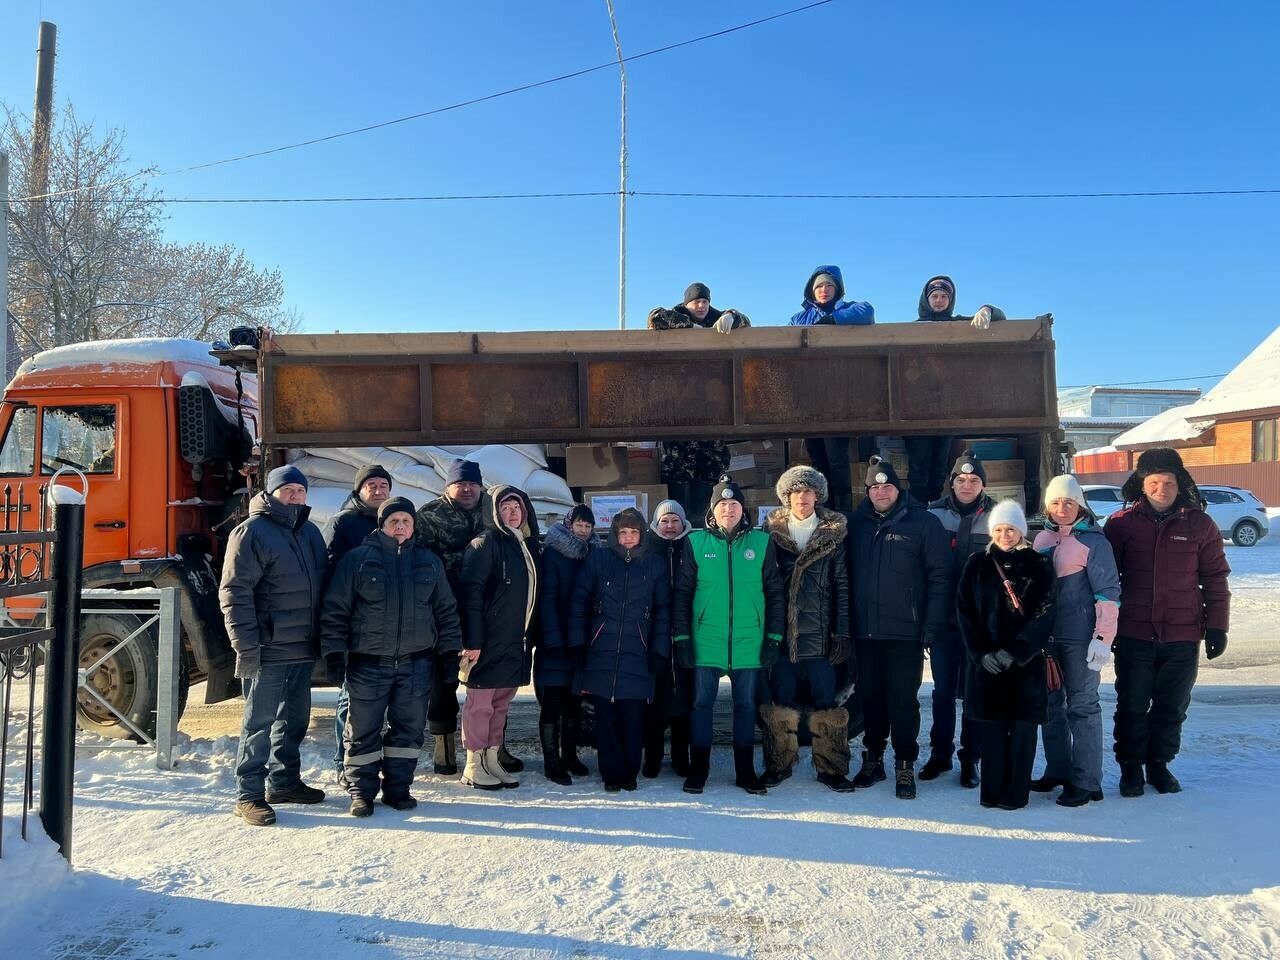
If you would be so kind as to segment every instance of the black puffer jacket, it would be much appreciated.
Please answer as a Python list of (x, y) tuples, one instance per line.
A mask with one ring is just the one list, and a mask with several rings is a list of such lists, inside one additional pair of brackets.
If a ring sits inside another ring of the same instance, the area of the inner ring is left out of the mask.
[[(1044, 722), (1047, 697), (1045, 663), (1042, 655), (1054, 625), (1056, 576), (1050, 557), (1036, 552), (1028, 545), (1006, 552), (992, 545), (987, 552), (972, 556), (965, 566), (957, 593), (957, 608), (960, 630), (968, 655), (965, 694), (965, 714), (974, 720), (1005, 722)], [(991, 674), (980, 665), (983, 655), (1003, 649), (1014, 658), (1014, 665), (1001, 673)], [(997, 564), (1012, 584), (1023, 610), (1019, 614), (1006, 592)]]
[(415, 545), (412, 539), (402, 545), (380, 530), (373, 531), (360, 546), (346, 553), (338, 563), (325, 595), (320, 621), (322, 654), (349, 653), (377, 657), (405, 657), (435, 649), (440, 652), (457, 651), (462, 645), (457, 607), (440, 562), (433, 552)]
[(614, 520), (607, 546), (592, 553), (583, 564), (573, 589), (569, 630), (572, 646), (586, 648), (586, 660), (574, 683), (582, 695), (593, 695), (615, 700), (652, 700), (655, 691), (649, 653), (669, 658), (671, 650), (670, 612), (671, 590), (663, 559), (649, 551), (648, 541), (642, 537), (638, 546), (629, 550), (618, 544), (618, 518), (630, 512), (639, 523), (644, 523), (636, 511), (624, 511)]
[(953, 600), (952, 557), (946, 532), (935, 517), (903, 492), (887, 516), (877, 514), (868, 496), (853, 514), (847, 539), (855, 633), (857, 637), (907, 641), (931, 645), (946, 626)]
[(647, 320), (648, 328), (658, 330), (701, 328), (710, 328), (726, 313), (734, 318), (733, 329), (740, 329), (752, 326), (749, 318), (741, 312), (734, 309), (721, 310), (711, 307), (703, 321), (697, 320), (683, 303), (669, 308), (656, 307), (650, 311)]
[(572, 679), (574, 663), (569, 651), (570, 643), (569, 625), (571, 597), (576, 577), (588, 555), (601, 545), (594, 534), (587, 542), (576, 538), (565, 521), (551, 525), (543, 541), (543, 576), (542, 595), (539, 603), (541, 630), (534, 659), (534, 683), (540, 686), (568, 686)]
[(330, 571), (334, 570), (338, 562), (346, 553), (362, 544), (369, 535), (377, 529), (377, 510), (362, 501), (357, 492), (352, 492), (343, 503), (340, 512), (334, 516), (326, 526), (324, 533), (328, 548), (328, 562)]
[(233, 647), (239, 656), (251, 659), (256, 655), (262, 664), (307, 662), (316, 660), (318, 643), (317, 618), (327, 563), (325, 545), (320, 530), (308, 520), (310, 508), (305, 505), (286, 505), (264, 492), (251, 499), (249, 518), (237, 526), (229, 536), (218, 599)]
[(793, 663), (802, 660), (825, 658), (831, 651), (831, 637), (836, 636), (850, 637), (849, 592), (845, 542), (848, 522), (841, 513), (820, 507), (815, 508), (820, 522), (803, 550), (798, 549), (788, 526), (789, 509), (782, 507), (769, 514), (763, 526), (773, 541), (786, 591), (786, 631), (783, 648)]
[[(462, 558), (460, 581), (464, 649), (481, 651), (480, 657), (471, 667), (464, 685), (481, 689), (517, 687), (530, 682), (530, 650), (535, 643), (539, 628), (538, 602), (542, 564), (536, 516), (527, 495), (513, 486), (496, 485), (485, 502), (487, 530), (470, 543)], [(514, 491), (523, 501), (526, 516), (525, 529), (518, 533), (502, 525), (497, 508), (502, 498)]]

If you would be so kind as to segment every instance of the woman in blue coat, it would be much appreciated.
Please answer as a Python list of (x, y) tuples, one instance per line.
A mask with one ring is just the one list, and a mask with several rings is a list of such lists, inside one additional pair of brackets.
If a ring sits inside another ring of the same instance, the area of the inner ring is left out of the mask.
[(643, 516), (635, 509), (625, 509), (614, 518), (606, 548), (594, 551), (583, 564), (574, 586), (569, 624), (571, 643), (582, 650), (575, 685), (583, 697), (590, 697), (595, 709), (599, 768), (606, 791), (634, 790), (641, 766), (647, 704), (654, 698), (654, 675), (666, 668), (670, 650), (670, 585), (665, 563), (647, 547), (643, 535), (646, 524)]

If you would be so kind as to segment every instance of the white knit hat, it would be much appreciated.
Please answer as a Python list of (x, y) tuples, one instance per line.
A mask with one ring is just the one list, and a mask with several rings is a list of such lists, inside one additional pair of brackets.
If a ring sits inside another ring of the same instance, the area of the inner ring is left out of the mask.
[(1016, 500), (1008, 499), (999, 502), (989, 513), (988, 528), (993, 532), (998, 525), (1006, 524), (1014, 527), (1025, 537), (1028, 531), (1028, 525), (1023, 509)]
[(1044, 493), (1044, 504), (1046, 508), (1054, 499), (1071, 499), (1078, 503), (1082, 509), (1087, 509), (1088, 505), (1081, 487), (1077, 479), (1072, 475), (1067, 474), (1054, 477), (1047, 486)]

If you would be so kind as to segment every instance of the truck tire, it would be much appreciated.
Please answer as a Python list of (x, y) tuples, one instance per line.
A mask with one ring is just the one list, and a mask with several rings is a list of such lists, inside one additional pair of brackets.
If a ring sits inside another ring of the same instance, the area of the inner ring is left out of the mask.
[[(158, 678), (158, 625), (154, 626), (111, 656), (88, 678), (87, 683), (149, 737), (155, 737)], [(122, 643), (145, 621), (135, 614), (87, 614), (82, 621), (79, 668), (85, 669)], [(77, 719), (80, 729), (112, 739), (141, 739), (93, 697), (80, 690), (77, 699)], [(178, 672), (178, 716), (185, 710), (189, 689), (189, 658), (184, 655), (180, 660)]]

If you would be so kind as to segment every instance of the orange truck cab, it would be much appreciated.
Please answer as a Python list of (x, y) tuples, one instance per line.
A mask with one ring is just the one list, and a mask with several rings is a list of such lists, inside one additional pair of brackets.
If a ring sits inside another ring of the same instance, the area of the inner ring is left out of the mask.
[[(190, 682), (206, 680), (206, 703), (228, 699), (240, 691), (233, 674), (234, 657), (216, 600), (224, 543), (248, 490), (239, 468), (251, 460), (258, 419), (256, 376), (221, 365), (206, 342), (169, 338), (88, 342), (51, 349), (26, 360), (4, 392), (0, 420), (0, 494), (9, 513), (39, 505), (40, 490), (61, 467), (74, 468), (86, 477), (83, 587), (117, 589), (175, 586), (180, 589), (183, 642), (180, 700), (184, 706)], [(154, 732), (157, 678), (156, 635), (124, 645), (143, 620), (133, 614), (87, 613), (82, 622), (81, 665), (91, 665), (116, 646), (122, 648), (89, 678), (99, 692), (143, 731)], [(80, 696), (80, 726), (113, 737), (130, 736), (128, 729), (92, 698)], [(94, 599), (94, 610), (111, 609), (115, 604)]]

